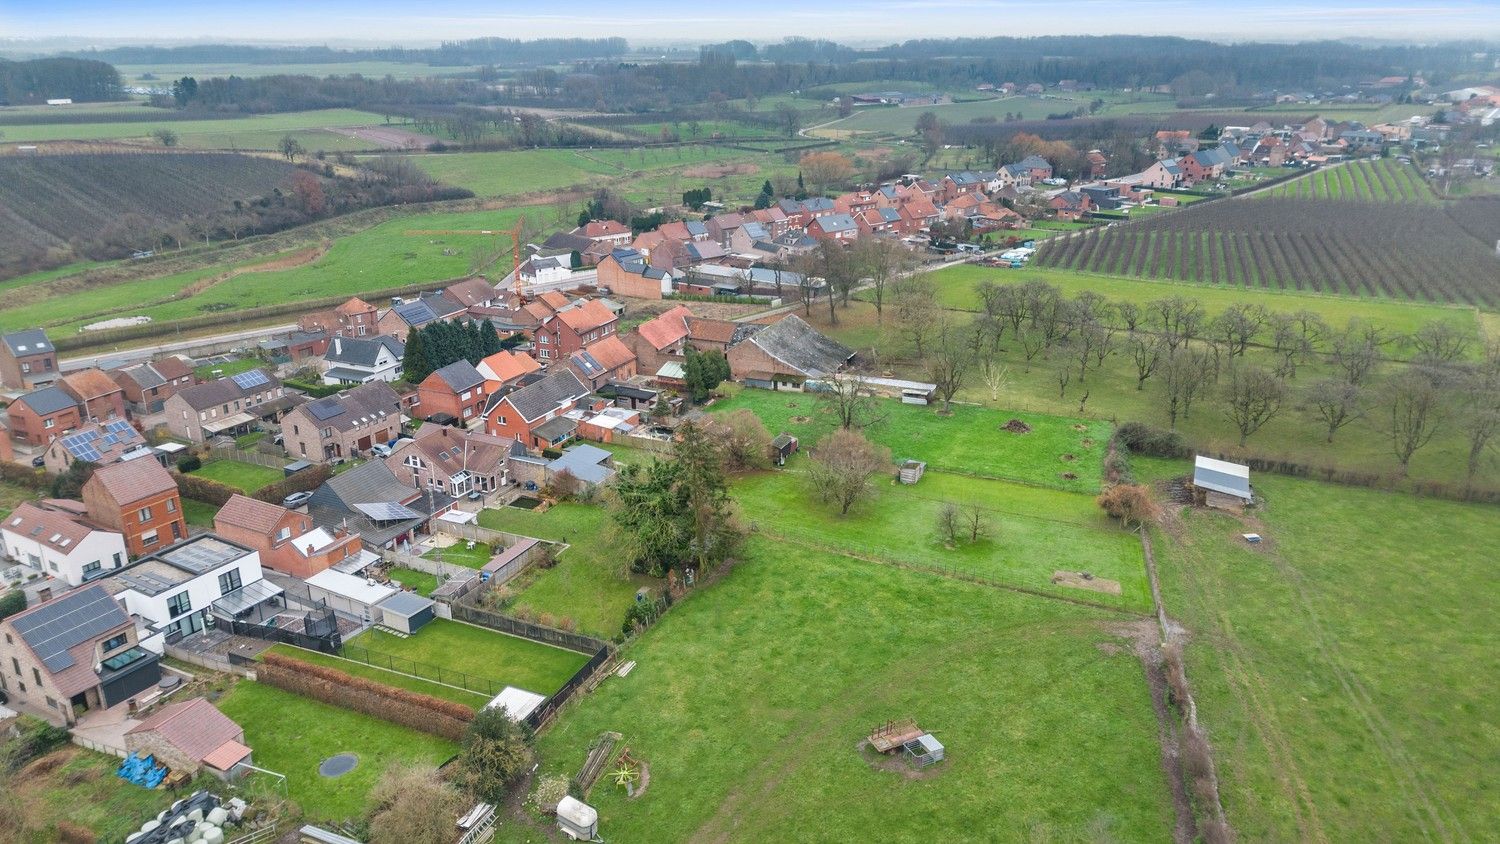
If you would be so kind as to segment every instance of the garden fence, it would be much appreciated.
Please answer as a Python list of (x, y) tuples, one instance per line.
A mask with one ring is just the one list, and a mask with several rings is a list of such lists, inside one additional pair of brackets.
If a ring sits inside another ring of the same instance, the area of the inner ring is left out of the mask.
[[(536, 538), (518, 534), (486, 528), (473, 523), (459, 524), (434, 519), (433, 528), (436, 532), (463, 539), (488, 544), (497, 550), (502, 547), (508, 547), (522, 541)], [(548, 540), (537, 540), (545, 542)]]
[[(335, 623), (331, 623), (331, 631), (320, 635), (311, 634), (273, 625), (248, 623), (220, 617), (216, 621), (218, 628), (239, 635), (280, 643), (293, 645), (309, 650), (332, 654), (337, 654), (342, 643), (342, 636)], [(326, 610), (327, 616), (323, 621), (325, 625), (332, 621), (333, 610)]]
[(209, 450), (211, 459), (217, 459), (232, 460), (278, 470), (282, 469), (291, 461), (283, 456), (275, 456), (255, 451), (244, 450), (234, 446), (225, 446), (213, 445)]
[(383, 549), (380, 553), (383, 562), (396, 566), (407, 568), (449, 579), (465, 580), (477, 576), (478, 572), (474, 569), (436, 559), (432, 559), (387, 549)]
[(504, 683), (492, 679), (475, 676), (462, 671), (429, 664), (369, 649), (361, 646), (345, 644), (337, 655), (347, 660), (460, 688), (492, 697), (500, 693), (505, 687)]
[(454, 618), (505, 633), (583, 653), (592, 654), (608, 646), (603, 641), (581, 634), (546, 627), (506, 616), (474, 606), (467, 601), (452, 605)]
[(542, 726), (576, 693), (585, 686), (611, 657), (611, 650), (601, 643), (600, 648), (561, 688), (550, 696), (525, 719), (525, 723), (534, 730)]

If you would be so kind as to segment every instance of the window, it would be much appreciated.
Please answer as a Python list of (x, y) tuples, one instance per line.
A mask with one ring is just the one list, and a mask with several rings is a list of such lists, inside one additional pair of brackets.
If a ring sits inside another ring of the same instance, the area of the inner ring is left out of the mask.
[(177, 503), (175, 499), (168, 499), (166, 502), (166, 512), (171, 513), (175, 513), (177, 509)]
[(102, 648), (105, 653), (112, 651), (125, 646), (128, 642), (128, 634), (122, 633), (107, 640), (103, 643)]
[(28, 362), (21, 362), (21, 370), (23, 374), (29, 374), (31, 371), (31, 364)]
[(82, 568), (83, 579), (87, 580), (97, 576), (102, 572), (102, 565), (100, 561), (93, 561), (85, 564)]
[(120, 568), (123, 562), (123, 553), (117, 552), (113, 554), (113, 560), (114, 568)]
[(465, 401), (470, 400), (472, 391), (466, 390), (461, 393), (461, 400)]
[(169, 612), (169, 617), (174, 618), (191, 611), (191, 600), (188, 591), (183, 591), (171, 596), (168, 600), (167, 605)]
[(147, 546), (153, 545), (158, 542), (159, 536), (158, 531), (154, 529), (142, 534), (140, 538), (142, 545)]
[(219, 576), (218, 581), (222, 596), (242, 587), (240, 571), (238, 569), (234, 569)]
[(50, 429), (55, 427), (55, 419), (49, 418), (44, 421), (44, 429)]
[(43, 683), (39, 670), (33, 666), (33, 675), (35, 684), (38, 688), (42, 687)]
[(171, 530), (174, 541), (180, 540), (183, 538), (182, 533), (182, 523), (175, 521), (171, 523)]
[(47, 371), (51, 371), (53, 368), (53, 362), (51, 358), (47, 358), (43, 360), (44, 369)]
[(277, 533), (275, 539), (277, 543), (283, 542), (289, 539), (291, 535), (291, 531), (290, 527), (282, 527)]
[(152, 517), (152, 512), (150, 507), (143, 507), (138, 512), (138, 521), (141, 523), (145, 523), (150, 521)]
[(14, 673), (18, 677), (22, 676), (22, 673), (19, 664), (18, 660), (14, 657), (12, 657), (12, 664)]

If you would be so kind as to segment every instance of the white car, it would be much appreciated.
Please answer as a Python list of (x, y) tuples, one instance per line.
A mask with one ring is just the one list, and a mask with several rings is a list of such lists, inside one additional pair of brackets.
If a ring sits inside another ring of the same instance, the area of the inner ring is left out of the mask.
[(391, 444), (381, 443), (374, 443), (370, 449), (372, 453), (380, 457), (388, 457), (393, 451)]

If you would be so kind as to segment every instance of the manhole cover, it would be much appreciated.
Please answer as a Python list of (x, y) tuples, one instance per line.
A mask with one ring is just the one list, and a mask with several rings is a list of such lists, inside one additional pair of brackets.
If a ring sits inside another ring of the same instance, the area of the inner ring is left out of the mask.
[(358, 763), (358, 757), (351, 753), (343, 753), (326, 759), (319, 765), (319, 774), (324, 777), (331, 778), (342, 776), (355, 768)]

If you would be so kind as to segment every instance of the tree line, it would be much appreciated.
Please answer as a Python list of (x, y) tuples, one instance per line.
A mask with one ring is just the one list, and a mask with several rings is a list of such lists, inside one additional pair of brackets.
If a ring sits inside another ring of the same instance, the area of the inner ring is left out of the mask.
[(65, 56), (131, 65), (213, 63), (238, 63), (258, 65), (296, 64), (331, 64), (375, 61), (430, 64), (437, 66), (496, 65), (563, 62), (623, 55), (629, 47), (624, 38), (549, 38), (528, 40), (486, 37), (446, 42), (432, 48), (407, 48), (401, 47), (336, 49), (325, 46), (257, 46), (238, 44), (199, 44), (167, 47), (153, 46), (126, 46), (64, 53)]
[(502, 350), (502, 342), (493, 324), (488, 320), (472, 320), (444, 321), (440, 320), (411, 330), (406, 341), (402, 360), (403, 380), (413, 384), (419, 383), (434, 371), (461, 360), (477, 365), (482, 359)]
[(42, 104), (49, 99), (71, 99), (77, 102), (109, 101), (122, 99), (119, 74), (113, 66), (101, 61), (72, 58), (42, 58), (18, 62), (0, 59), (0, 105)]

